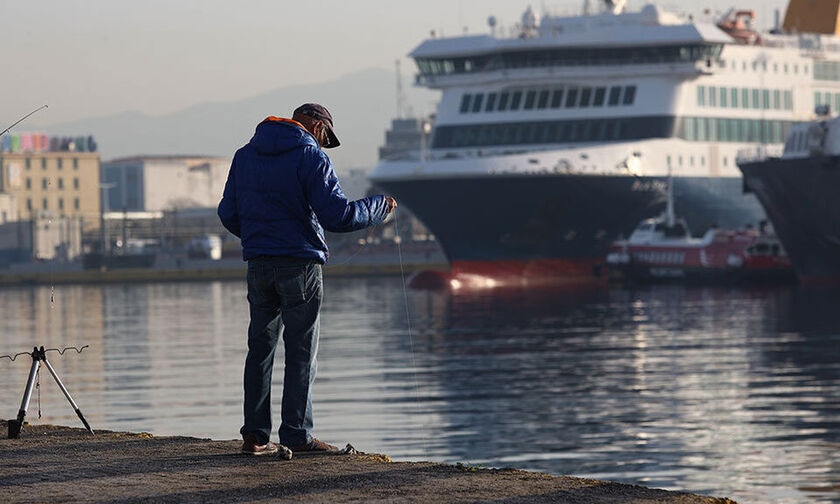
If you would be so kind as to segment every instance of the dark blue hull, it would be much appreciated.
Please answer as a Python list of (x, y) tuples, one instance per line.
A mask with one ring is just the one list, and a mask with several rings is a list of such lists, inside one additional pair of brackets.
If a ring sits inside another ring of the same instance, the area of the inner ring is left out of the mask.
[[(621, 235), (627, 236), (641, 220), (658, 215), (664, 210), (666, 181), (664, 177), (602, 176), (540, 174), (536, 175), (497, 175), (476, 177), (379, 181), (377, 185), (412, 210), (436, 236), (450, 262), (475, 261), (530, 261), (542, 259), (602, 260), (607, 246)], [(695, 234), (702, 233), (711, 226), (738, 227), (757, 222), (765, 217), (760, 205), (753, 195), (743, 195), (741, 178), (698, 178), (674, 178), (676, 212), (687, 220)]]
[(747, 188), (754, 192), (763, 205), (799, 276), (805, 280), (840, 280), (840, 191), (840, 157), (819, 157), (803, 159), (771, 159), (759, 162), (745, 163), (740, 166)]

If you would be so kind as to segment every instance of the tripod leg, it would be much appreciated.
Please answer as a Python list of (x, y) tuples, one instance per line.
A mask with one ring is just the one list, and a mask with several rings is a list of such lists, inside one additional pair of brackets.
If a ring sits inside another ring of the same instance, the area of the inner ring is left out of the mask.
[(63, 393), (88, 431), (92, 434), (94, 434), (94, 432), (91, 428), (77, 405), (62, 382), (54, 369), (48, 361), (44, 358), (43, 362), (53, 377)]
[(24, 394), (16, 421), (10, 421), (8, 425), (8, 439), (14, 439), (19, 438), (20, 431), (23, 425), (25, 416), (28, 409), (35, 383), (35, 379), (41, 362), (34, 358), (33, 361)]

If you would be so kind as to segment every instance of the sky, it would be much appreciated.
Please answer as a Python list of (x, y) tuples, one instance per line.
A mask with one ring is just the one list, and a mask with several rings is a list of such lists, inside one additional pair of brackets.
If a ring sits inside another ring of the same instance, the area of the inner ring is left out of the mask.
[[(202, 102), (233, 101), (285, 86), (320, 82), (371, 67), (393, 69), (395, 60), (400, 59), (407, 87), (416, 68), (406, 55), (433, 31), (446, 36), (468, 33), (487, 33), (487, 17), (494, 14), (502, 28), (512, 26), (530, 3), (536, 10), (570, 14), (582, 10), (583, 0), (530, 1), (526, 0), (238, 0), (0, 0), (0, 41), (3, 49), (2, 82), (0, 89), (0, 124), (7, 125), (44, 103), (50, 106), (30, 121), (46, 125), (128, 111), (140, 111), (150, 115), (164, 115)], [(774, 8), (785, 9), (787, 0), (700, 0), (669, 0), (658, 4), (675, 12), (696, 12), (706, 8), (723, 11), (733, 6), (757, 9), (759, 26), (772, 25)], [(648, 2), (630, 0), (629, 6), (636, 9)]]

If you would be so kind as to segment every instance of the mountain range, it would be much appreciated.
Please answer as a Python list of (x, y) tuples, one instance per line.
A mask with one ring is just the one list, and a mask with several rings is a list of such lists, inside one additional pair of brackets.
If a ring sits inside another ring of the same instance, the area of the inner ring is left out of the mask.
[[(329, 109), (335, 121), (335, 130), (343, 145), (328, 152), (339, 170), (350, 168), (370, 168), (377, 162), (377, 148), (384, 143), (384, 134), (396, 112), (396, 90), (394, 73), (380, 68), (370, 68), (325, 82), (308, 85), (285, 87), (240, 100), (228, 102), (201, 103), (168, 115), (150, 116), (138, 110), (56, 124), (38, 128), (48, 134), (73, 136), (90, 134), (95, 137), (103, 160), (139, 155), (169, 155), (184, 154), (232, 157), (233, 153), (250, 139), (257, 124), (267, 116), (290, 117), (292, 110), (304, 102), (319, 102)], [(419, 110), (429, 110), (437, 95), (425, 90), (407, 89), (407, 99)]]

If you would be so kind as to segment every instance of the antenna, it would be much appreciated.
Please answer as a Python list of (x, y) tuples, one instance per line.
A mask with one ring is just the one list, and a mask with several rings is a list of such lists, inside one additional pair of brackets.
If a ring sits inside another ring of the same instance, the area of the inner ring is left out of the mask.
[(405, 104), (406, 100), (403, 87), (401, 71), (400, 59), (395, 60), (396, 78), (396, 89), (397, 111), (397, 119), (404, 119), (404, 112)]

